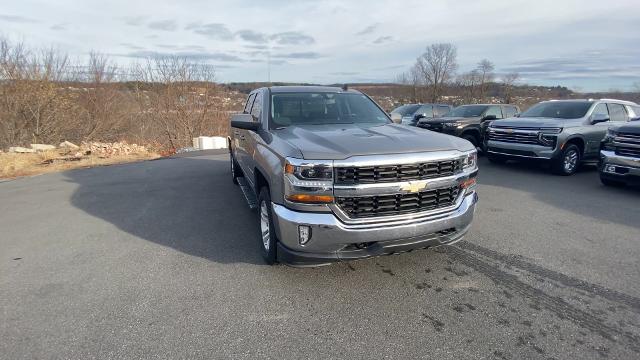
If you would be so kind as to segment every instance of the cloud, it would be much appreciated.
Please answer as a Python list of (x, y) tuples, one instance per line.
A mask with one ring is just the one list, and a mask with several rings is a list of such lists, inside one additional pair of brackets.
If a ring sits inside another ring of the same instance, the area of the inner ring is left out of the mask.
[(130, 43), (120, 43), (119, 45), (127, 48), (131, 50), (142, 50), (145, 48), (141, 46), (140, 46)]
[(233, 39), (233, 33), (228, 29), (226, 25), (219, 23), (211, 23), (205, 24), (195, 23), (191, 23), (184, 29), (190, 30), (197, 34), (205, 36), (211, 39), (222, 40), (228, 41)]
[(142, 51), (133, 51), (123, 55), (122, 56), (134, 58), (144, 58), (167, 57), (171, 57), (175, 56), (184, 58), (195, 61), (211, 61), (234, 62), (244, 62), (244, 60), (234, 55), (224, 53), (210, 52), (192, 52), (188, 51), (170, 52), (163, 52), (140, 50)]
[(168, 31), (174, 31), (177, 29), (177, 25), (176, 21), (172, 20), (161, 20), (159, 21), (155, 21), (148, 23), (148, 27), (155, 30)]
[(331, 72), (333, 73), (329, 73), (329, 75), (344, 76), (350, 76), (357, 75), (360, 73), (356, 72)]
[(393, 37), (391, 36), (383, 36), (379, 37), (375, 40), (372, 42), (375, 44), (381, 44), (392, 41), (393, 39)]
[(295, 59), (317, 59), (322, 57), (322, 55), (318, 53), (314, 52), (294, 52), (292, 53), (285, 53), (275, 54), (270, 57), (274, 58)]
[(551, 80), (594, 79), (625, 79), (640, 78), (640, 65), (636, 60), (640, 55), (640, 50), (630, 50), (613, 53), (595, 50), (587, 50), (583, 52), (564, 57), (546, 58), (517, 62), (503, 68), (499, 69), (504, 72), (517, 72), (524, 78)]
[(370, 25), (355, 34), (360, 36), (362, 35), (366, 35), (374, 32), (379, 26), (380, 25), (377, 23)]
[(147, 17), (145, 16), (136, 16), (132, 17), (126, 17), (122, 18), (127, 25), (132, 26), (139, 26), (143, 24), (146, 21)]
[(315, 39), (312, 37), (301, 32), (293, 31), (283, 32), (271, 35), (270, 39), (281, 45), (307, 45), (315, 43)]
[(67, 26), (70, 24), (64, 23), (58, 23), (60, 24), (55, 24), (49, 28), (52, 30), (57, 31), (63, 31), (67, 29)]
[(235, 35), (243, 40), (249, 42), (262, 44), (268, 42), (267, 37), (265, 34), (253, 31), (254, 30), (241, 30), (237, 32), (236, 31)]
[(21, 16), (9, 15), (4, 15), (0, 14), (0, 21), (12, 22), (19, 23), (36, 23), (40, 21), (30, 18)]

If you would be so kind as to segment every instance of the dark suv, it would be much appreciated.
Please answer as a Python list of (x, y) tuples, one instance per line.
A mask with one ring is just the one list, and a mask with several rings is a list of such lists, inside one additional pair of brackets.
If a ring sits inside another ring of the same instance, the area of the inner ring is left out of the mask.
[(443, 104), (406, 104), (394, 109), (390, 114), (394, 121), (406, 125), (415, 126), (420, 119), (427, 118), (436, 118), (444, 115), (450, 111), (453, 107), (451, 105)]
[(447, 114), (442, 117), (433, 119), (421, 119), (416, 126), (426, 129), (461, 137), (471, 142), (474, 146), (479, 147), (483, 145), (483, 135), (488, 124), (494, 120), (512, 117), (516, 116), (519, 112), (519, 108), (514, 105), (484, 104), (477, 104), (473, 105), (464, 105), (457, 107)]

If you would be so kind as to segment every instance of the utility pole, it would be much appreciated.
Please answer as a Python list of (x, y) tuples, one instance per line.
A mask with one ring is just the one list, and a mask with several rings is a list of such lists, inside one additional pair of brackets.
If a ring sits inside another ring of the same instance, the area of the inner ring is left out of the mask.
[(270, 49), (269, 49), (267, 54), (268, 58), (268, 83), (271, 83), (270, 76)]

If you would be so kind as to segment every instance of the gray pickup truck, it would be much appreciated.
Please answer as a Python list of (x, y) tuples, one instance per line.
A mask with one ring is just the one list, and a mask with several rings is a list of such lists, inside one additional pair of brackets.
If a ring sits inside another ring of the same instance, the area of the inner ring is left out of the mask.
[(477, 172), (477, 154), (473, 145), (463, 139), (393, 123), (387, 114), (369, 97), (357, 91), (331, 87), (284, 87), (259, 88), (250, 93), (243, 113), (232, 116), (229, 143), (231, 171), (234, 183), (239, 183), (250, 205), (259, 210), (260, 233), (256, 240), (267, 264), (280, 262), (296, 266), (315, 266), (340, 261), (404, 252), (454, 242), (461, 239), (470, 227), (477, 202), (475, 183)]

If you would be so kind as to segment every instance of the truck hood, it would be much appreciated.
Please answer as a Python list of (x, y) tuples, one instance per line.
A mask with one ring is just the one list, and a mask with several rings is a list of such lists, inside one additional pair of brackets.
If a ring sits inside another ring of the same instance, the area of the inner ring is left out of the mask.
[(617, 130), (619, 132), (636, 135), (640, 135), (640, 121), (636, 121), (617, 127), (611, 127)]
[(297, 148), (303, 155), (304, 159), (317, 160), (342, 160), (353, 156), (364, 155), (398, 154), (449, 150), (470, 151), (474, 149), (470, 143), (463, 139), (422, 129), (395, 124), (372, 125), (368, 124), (329, 124), (321, 125), (290, 126), (279, 130), (274, 130), (273, 134)]
[(555, 128), (564, 127), (570, 125), (577, 125), (582, 123), (582, 119), (570, 119), (548, 118), (529, 118), (522, 117), (518, 118), (513, 118), (501, 119), (492, 121), (491, 126), (521, 127), (544, 128)]

